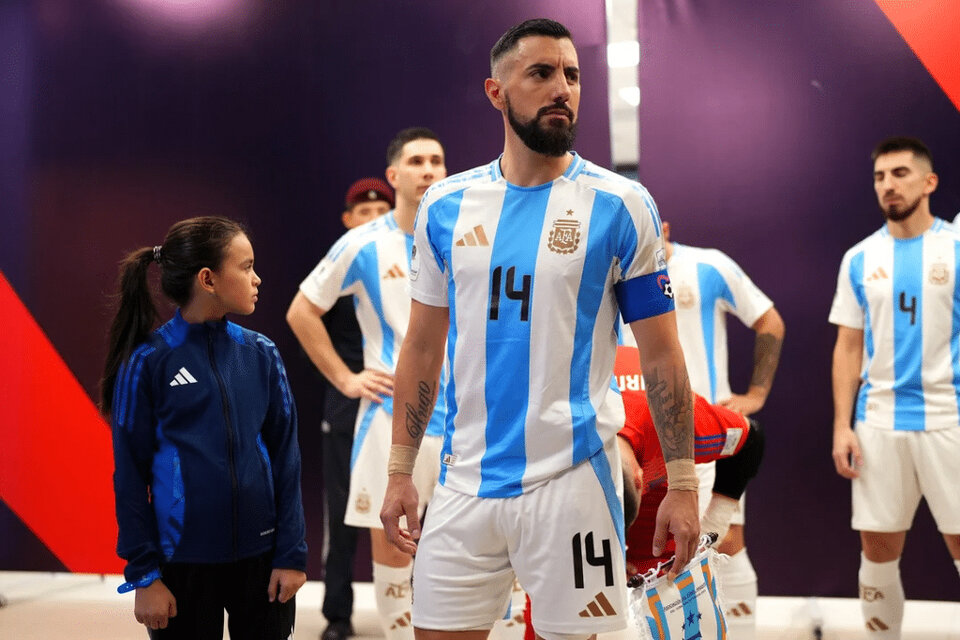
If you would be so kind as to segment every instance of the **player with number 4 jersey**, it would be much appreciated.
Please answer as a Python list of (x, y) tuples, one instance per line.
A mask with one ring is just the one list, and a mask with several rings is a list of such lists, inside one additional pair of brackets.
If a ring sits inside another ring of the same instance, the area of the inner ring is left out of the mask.
[(859, 576), (861, 605), (869, 639), (899, 639), (905, 598), (898, 563), (921, 496), (926, 500), (956, 566), (960, 572), (960, 434), (960, 241), (951, 225), (932, 215), (929, 201), (938, 184), (930, 151), (922, 141), (898, 136), (882, 141), (872, 153), (875, 194), (886, 222), (884, 226), (850, 249), (843, 257), (829, 321), (838, 326), (832, 369), (834, 402), (833, 459), (838, 474), (852, 480), (852, 527), (860, 532), (862, 551)]

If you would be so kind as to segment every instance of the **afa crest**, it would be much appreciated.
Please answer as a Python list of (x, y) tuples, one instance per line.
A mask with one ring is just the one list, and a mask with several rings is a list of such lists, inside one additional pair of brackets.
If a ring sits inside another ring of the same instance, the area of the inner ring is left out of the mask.
[(357, 512), (361, 514), (369, 513), (371, 506), (370, 495), (365, 491), (361, 491), (356, 498), (355, 507)]
[(689, 309), (694, 307), (696, 303), (696, 299), (692, 288), (686, 285), (681, 285), (676, 286), (675, 293), (675, 299), (677, 306), (683, 309)]
[(932, 265), (929, 272), (929, 283), (936, 285), (949, 284), (949, 273), (947, 264), (942, 262), (937, 262)]
[[(576, 251), (579, 245), (581, 235), (580, 231), (581, 221), (570, 218), (561, 218), (554, 221), (551, 231), (549, 232), (548, 247), (550, 251), (560, 254), (570, 254)], [(572, 215), (572, 211), (568, 211), (568, 215)]]

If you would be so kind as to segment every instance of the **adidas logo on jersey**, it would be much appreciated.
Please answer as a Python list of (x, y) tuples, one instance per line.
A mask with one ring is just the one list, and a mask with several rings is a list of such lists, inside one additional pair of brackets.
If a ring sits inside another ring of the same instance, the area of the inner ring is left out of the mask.
[(866, 280), (869, 281), (876, 281), (885, 279), (889, 279), (889, 277), (882, 267), (878, 267), (875, 271), (868, 276)]
[(579, 617), (595, 617), (616, 616), (617, 612), (601, 591), (595, 597), (583, 610), (579, 612)]
[(184, 366), (178, 372), (170, 382), (169, 386), (173, 387), (178, 386), (197, 383), (197, 381)]
[(467, 233), (455, 242), (456, 246), (489, 246), (489, 243), (484, 231), (482, 225), (476, 225), (472, 231)]
[(403, 278), (407, 277), (405, 273), (396, 263), (383, 275), (383, 279)]

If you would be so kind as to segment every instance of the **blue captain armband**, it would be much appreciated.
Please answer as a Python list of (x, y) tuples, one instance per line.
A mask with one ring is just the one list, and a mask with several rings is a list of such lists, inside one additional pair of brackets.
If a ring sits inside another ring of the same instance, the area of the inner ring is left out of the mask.
[(617, 283), (614, 288), (623, 320), (627, 323), (656, 316), (674, 310), (674, 296), (669, 277), (666, 270), (656, 272), (641, 276)]
[(123, 594), (138, 588), (146, 587), (162, 577), (159, 569), (155, 569), (134, 582), (127, 582), (121, 585), (117, 589), (118, 593)]

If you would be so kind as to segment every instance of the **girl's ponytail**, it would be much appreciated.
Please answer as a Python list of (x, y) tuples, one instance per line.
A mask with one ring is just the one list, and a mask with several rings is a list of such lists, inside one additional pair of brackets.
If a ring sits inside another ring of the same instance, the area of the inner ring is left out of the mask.
[(162, 258), (162, 247), (144, 247), (129, 254), (121, 263), (118, 282), (117, 311), (110, 327), (108, 349), (104, 372), (101, 380), (100, 411), (104, 416), (109, 417), (111, 412), (113, 395), (117, 374), (121, 365), (129, 356), (137, 345), (147, 339), (157, 320), (158, 314), (151, 295), (147, 277), (148, 267), (153, 260), (159, 262)]

